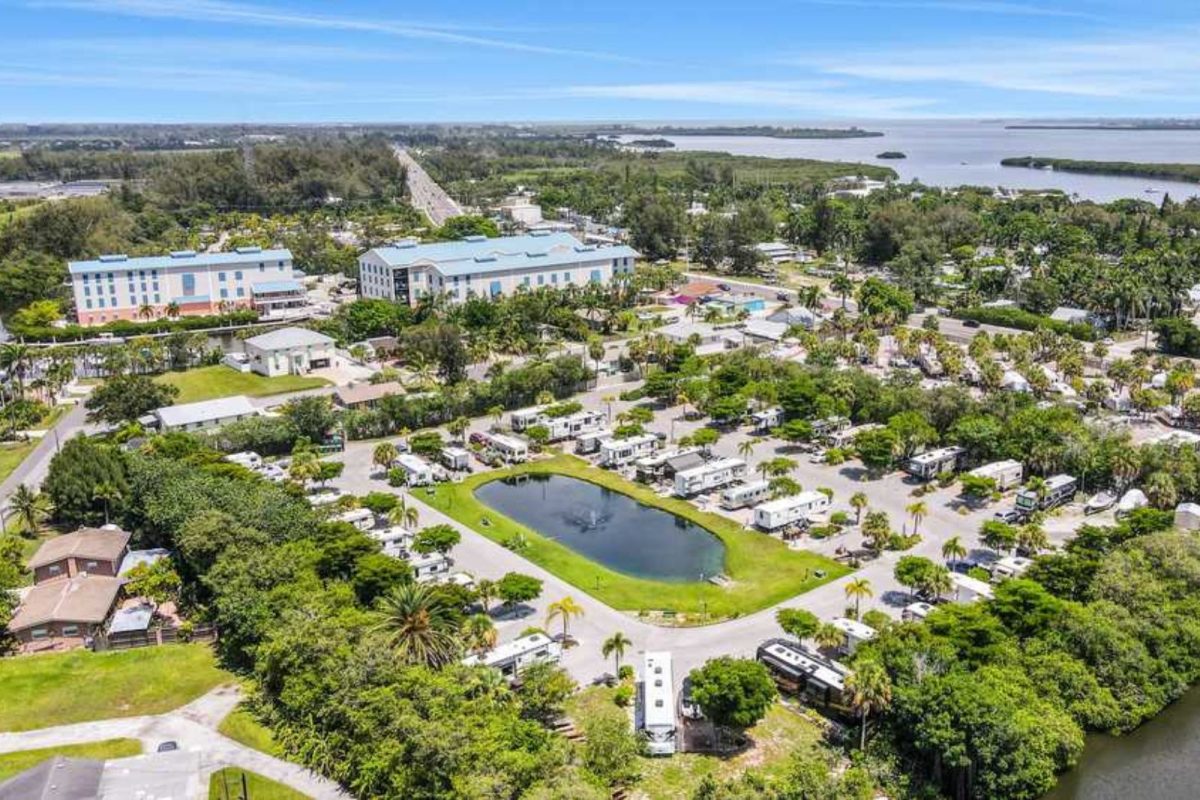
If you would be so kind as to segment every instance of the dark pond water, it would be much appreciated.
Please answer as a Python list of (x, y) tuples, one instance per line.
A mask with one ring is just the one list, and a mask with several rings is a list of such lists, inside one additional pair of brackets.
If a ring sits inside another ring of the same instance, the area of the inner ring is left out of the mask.
[(616, 571), (636, 577), (673, 582), (696, 581), (723, 571), (724, 545), (705, 529), (675, 515), (643, 505), (627, 496), (581, 480), (559, 475), (544, 475), (494, 481), (481, 485), (474, 494), (482, 503), (587, 557)]
[(1081, 762), (1075, 769), (1061, 777), (1059, 784), (1044, 800), (1191, 800), (1200, 797), (1200, 692), (1194, 689), (1158, 716), (1127, 736), (1115, 737), (1097, 735), (1089, 737)]

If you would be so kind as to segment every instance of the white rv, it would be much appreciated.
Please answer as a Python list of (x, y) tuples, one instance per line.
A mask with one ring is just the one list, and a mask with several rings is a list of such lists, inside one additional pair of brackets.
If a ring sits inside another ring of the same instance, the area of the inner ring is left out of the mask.
[(230, 454), (224, 457), (226, 461), (254, 470), (259, 469), (263, 463), (261, 456), (257, 453), (252, 451), (244, 451)]
[(434, 483), (434, 476), (433, 467), (421, 457), (408, 453), (402, 453), (397, 456), (394, 463), (405, 473), (405, 481), (407, 486), (425, 486)]
[(831, 624), (845, 635), (845, 643), (841, 649), (847, 655), (853, 655), (860, 644), (870, 641), (879, 634), (875, 629), (861, 622), (852, 619), (839, 617), (832, 620)]
[(542, 405), (513, 411), (510, 416), (510, 427), (515, 432), (521, 432), (534, 425), (539, 424), (542, 420), (544, 412), (550, 406)]
[(336, 516), (333, 521), (348, 523), (360, 531), (368, 531), (375, 527), (375, 518), (374, 514), (371, 510), (364, 508), (358, 508), (346, 511)]
[(963, 448), (955, 446), (951, 446), (930, 451), (916, 455), (909, 460), (905, 467), (906, 472), (913, 476), (923, 480), (929, 480), (944, 472), (955, 472), (965, 452)]
[(781, 425), (784, 419), (784, 410), (779, 407), (773, 407), (752, 413), (751, 418), (755, 433), (764, 434)]
[(1007, 556), (997, 560), (991, 566), (992, 582), (998, 582), (1005, 579), (1020, 577), (1034, 564), (1032, 559), (1019, 556)]
[(727, 510), (732, 510), (756, 505), (769, 499), (771, 495), (770, 483), (764, 480), (760, 480), (727, 488), (722, 491), (720, 502), (721, 507)]
[(595, 453), (599, 451), (601, 443), (612, 438), (613, 432), (609, 429), (604, 428), (579, 435), (576, 439), (575, 452), (581, 455), (587, 455)]
[(619, 467), (654, 452), (658, 447), (659, 439), (651, 433), (623, 439), (615, 439), (602, 442), (600, 446), (600, 457), (599, 462), (602, 466)]
[(1006, 491), (1020, 484), (1023, 478), (1023, 466), (1020, 461), (1010, 460), (1004, 460), (987, 464), (970, 471), (968, 474), (980, 478), (989, 478), (995, 482), (997, 490)]
[(676, 751), (676, 707), (673, 682), (671, 653), (667, 652), (645, 652), (642, 681), (640, 727), (646, 735), (648, 752), (652, 755), (673, 755)]
[(381, 543), (383, 553), (396, 558), (407, 558), (412, 543), (413, 535), (410, 531), (400, 526), (393, 526), (385, 529), (368, 531), (370, 536)]
[(549, 431), (549, 441), (557, 441), (574, 438), (584, 434), (599, 430), (604, 427), (606, 416), (601, 412), (583, 410), (567, 416), (559, 417), (544, 416), (539, 423), (545, 426)]
[(1041, 496), (1035, 491), (1028, 489), (1022, 489), (1016, 494), (1015, 505), (1018, 511), (1027, 515), (1036, 511), (1051, 509), (1069, 501), (1077, 491), (1077, 481), (1073, 476), (1062, 474), (1052, 476), (1045, 481), (1045, 493)]
[(686, 497), (728, 485), (744, 477), (747, 471), (747, 464), (739, 458), (724, 458), (715, 460), (697, 467), (675, 473), (675, 495)]
[(472, 655), (464, 659), (462, 663), (469, 666), (486, 666), (498, 670), (507, 677), (515, 677), (524, 667), (541, 662), (557, 662), (561, 654), (561, 646), (543, 633), (534, 633), (500, 645), (481, 655)]
[(426, 555), (414, 554), (408, 561), (416, 581), (421, 582), (436, 581), (449, 572), (451, 567), (451, 562), (448, 557), (435, 552)]
[(455, 446), (449, 446), (442, 449), (439, 455), (440, 460), (447, 469), (454, 471), (464, 471), (470, 469), (470, 452), (463, 448)]
[(510, 436), (499, 434), (486, 434), (485, 439), (489, 447), (505, 461), (511, 463), (519, 463), (528, 460), (528, 445), (525, 441)]
[(773, 531), (793, 524), (806, 523), (809, 516), (826, 511), (830, 505), (830, 500), (823, 492), (807, 491), (794, 496), (786, 497), (764, 503), (754, 508), (754, 521), (756, 526), (765, 531)]

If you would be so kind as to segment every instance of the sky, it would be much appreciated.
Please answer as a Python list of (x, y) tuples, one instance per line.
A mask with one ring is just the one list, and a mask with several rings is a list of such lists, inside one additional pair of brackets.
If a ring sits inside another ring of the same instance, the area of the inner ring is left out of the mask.
[(130, 121), (145, 122), (752, 121), (779, 122), (941, 118), (1200, 117), (1200, 2), (1188, 0), (812, 0), (536, 2), (532, 0), (413, 2), (233, 0), (0, 0), (0, 122)]

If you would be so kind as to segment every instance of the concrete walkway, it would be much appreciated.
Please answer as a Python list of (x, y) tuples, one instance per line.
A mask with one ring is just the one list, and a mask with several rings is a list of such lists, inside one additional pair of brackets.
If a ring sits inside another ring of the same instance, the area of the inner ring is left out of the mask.
[(154, 753), (160, 744), (167, 741), (175, 741), (181, 750), (198, 753), (200, 757), (200, 781), (206, 798), (209, 778), (212, 773), (227, 767), (242, 768), (288, 786), (316, 800), (341, 800), (351, 797), (336, 784), (299, 765), (279, 759), (235, 742), (217, 731), (217, 725), (241, 702), (240, 690), (235, 686), (224, 686), (213, 690), (185, 706), (165, 714), (102, 720), (13, 733), (0, 733), (0, 753), (57, 747), (116, 738), (134, 738), (142, 743), (144, 753)]

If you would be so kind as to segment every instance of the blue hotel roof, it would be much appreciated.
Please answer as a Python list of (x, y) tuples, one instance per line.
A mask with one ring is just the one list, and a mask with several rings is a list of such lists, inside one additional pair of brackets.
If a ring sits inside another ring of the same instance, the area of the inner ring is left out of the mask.
[(434, 264), (443, 275), (460, 275), (573, 265), (586, 260), (640, 257), (638, 253), (628, 246), (598, 247), (583, 244), (566, 232), (493, 238), (471, 237), (458, 241), (423, 244), (404, 244), (377, 248), (372, 251), (393, 267), (401, 267)]
[(197, 253), (193, 251), (176, 251), (166, 255), (130, 258), (121, 254), (103, 255), (99, 259), (68, 262), (69, 274), (77, 274), (116, 271), (126, 271), (132, 269), (162, 269), (191, 266), (199, 267), (241, 264), (270, 261), (291, 260), (292, 255), (289, 249), (264, 249), (247, 247), (228, 252), (212, 253)]

